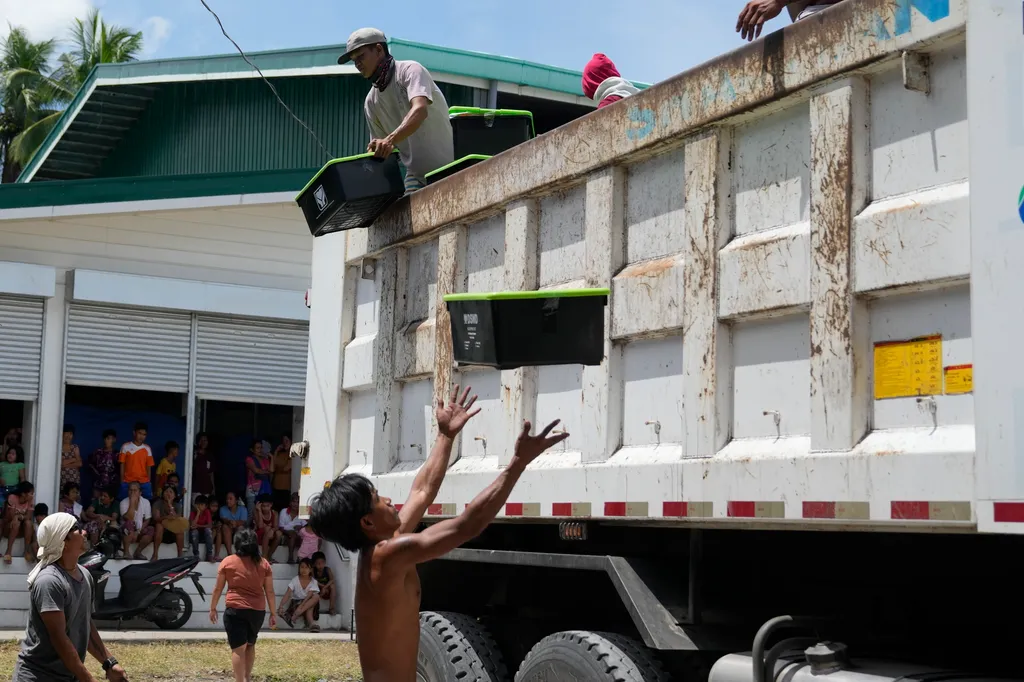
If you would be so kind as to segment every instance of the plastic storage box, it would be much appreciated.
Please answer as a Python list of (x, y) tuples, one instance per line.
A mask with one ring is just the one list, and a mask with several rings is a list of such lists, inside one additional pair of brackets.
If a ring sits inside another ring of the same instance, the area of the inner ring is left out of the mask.
[(520, 110), (491, 110), (472, 107), (450, 107), (449, 111), (450, 121), (453, 129), (454, 155), (457, 159), (470, 155), (480, 155), (493, 156), (535, 137), (532, 112)]
[(451, 318), (453, 357), (459, 364), (487, 366), (505, 370), (526, 366), (562, 365), (566, 364), (599, 365), (604, 357), (604, 315), (609, 293), (609, 289), (582, 289), (472, 294), (474, 293), (449, 294), (444, 297)]
[(404, 182), (399, 165), (398, 155), (394, 153), (385, 158), (377, 158), (371, 153), (331, 160), (322, 168), (296, 197), (296, 201), (302, 210), (311, 233), (315, 237), (339, 231), (365, 227), (369, 227), (388, 207), (405, 193)]
[(425, 179), (429, 185), (438, 181), (492, 157), (486, 155), (472, 154), (461, 158), (436, 170), (426, 174)]

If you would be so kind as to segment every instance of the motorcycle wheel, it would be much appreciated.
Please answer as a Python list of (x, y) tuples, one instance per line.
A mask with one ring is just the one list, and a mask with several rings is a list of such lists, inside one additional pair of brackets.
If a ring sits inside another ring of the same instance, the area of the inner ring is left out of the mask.
[(172, 588), (159, 598), (157, 604), (161, 611), (173, 611), (178, 614), (173, 617), (163, 615), (155, 616), (151, 620), (160, 628), (166, 630), (174, 630), (182, 628), (192, 615), (193, 609), (191, 597), (183, 590), (179, 588)]

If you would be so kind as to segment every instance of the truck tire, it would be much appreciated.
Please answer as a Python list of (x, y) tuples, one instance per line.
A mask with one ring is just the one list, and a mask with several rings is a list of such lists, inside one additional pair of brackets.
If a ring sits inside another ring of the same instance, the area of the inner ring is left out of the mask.
[(543, 639), (530, 650), (515, 676), (515, 682), (567, 682), (575, 680), (586, 680), (590, 682), (670, 682), (670, 678), (650, 650), (631, 639), (617, 634), (582, 631), (566, 631), (553, 634)]
[(508, 682), (509, 676), (500, 651), (487, 629), (471, 617), (459, 613), (423, 611), (420, 615), (420, 641), (417, 662), (417, 682)]

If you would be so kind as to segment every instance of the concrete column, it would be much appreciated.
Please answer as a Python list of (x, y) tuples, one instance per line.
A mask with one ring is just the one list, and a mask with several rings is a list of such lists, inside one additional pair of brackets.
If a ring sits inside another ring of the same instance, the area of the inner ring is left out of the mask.
[[(612, 342), (610, 302), (604, 313), (604, 360), (600, 366), (585, 366), (582, 371), (583, 412), (581, 433), (573, 435), (581, 445), (584, 461), (605, 461), (616, 451), (621, 443), (623, 408), (622, 348)], [(592, 288), (611, 288), (612, 277), (623, 267), (625, 259), (624, 223), (625, 176), (623, 168), (615, 166), (591, 175), (587, 181), (585, 203), (585, 274), (586, 286)]]
[(60, 453), (64, 395), (63, 374), (66, 316), (66, 287), (64, 283), (57, 283), (53, 297), (44, 301), (44, 322), (42, 344), (42, 369), (37, 413), (36, 434), (29, 467), (34, 485), (36, 501), (49, 504), (51, 511), (55, 510), (59, 497)]
[[(513, 291), (536, 290), (538, 283), (538, 246), (539, 212), (536, 200), (526, 200), (511, 204), (506, 213), (504, 275), (505, 290)], [(502, 404), (506, 412), (506, 422), (507, 435), (503, 452), (499, 456), (499, 464), (503, 466), (508, 464), (514, 453), (515, 442), (525, 420), (535, 420), (537, 368), (525, 367), (501, 372)]]
[(718, 254), (731, 237), (730, 185), (729, 162), (732, 140), (730, 131), (719, 129), (710, 132), (688, 143), (685, 150), (685, 219), (683, 299), (683, 397), (685, 434), (684, 457), (711, 457), (728, 442), (731, 426), (732, 398), (731, 375), (731, 332), (728, 325), (720, 323), (718, 317)]
[(866, 206), (869, 153), (868, 140), (868, 89), (864, 80), (858, 78), (842, 81), (815, 95), (810, 102), (811, 166), (810, 200), (811, 242), (810, 284), (811, 301), (810, 322), (811, 417), (812, 421), (811, 446), (813, 451), (845, 451), (850, 449), (866, 434), (870, 404), (868, 373), (870, 338), (866, 305), (855, 297), (851, 273), (851, 229), (853, 217)]
[(310, 443), (310, 456), (297, 466), (308, 468), (309, 474), (300, 474), (300, 502), (302, 515), (308, 513), (309, 499), (324, 488), (347, 463), (344, 409), (341, 385), (346, 328), (345, 321), (350, 320), (351, 312), (345, 310), (347, 282), (345, 263), (345, 233), (336, 233), (314, 239), (312, 259), (312, 285), (310, 293), (311, 308), (305, 403), (307, 407), (304, 417), (302, 438)]

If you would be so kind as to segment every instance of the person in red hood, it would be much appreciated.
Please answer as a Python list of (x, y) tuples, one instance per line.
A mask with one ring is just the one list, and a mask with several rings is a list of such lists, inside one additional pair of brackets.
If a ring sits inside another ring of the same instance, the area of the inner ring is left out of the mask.
[(599, 109), (640, 91), (630, 81), (624, 80), (612, 61), (605, 55), (601, 53), (596, 53), (584, 68), (582, 80), (583, 90), (586, 96), (597, 103)]

